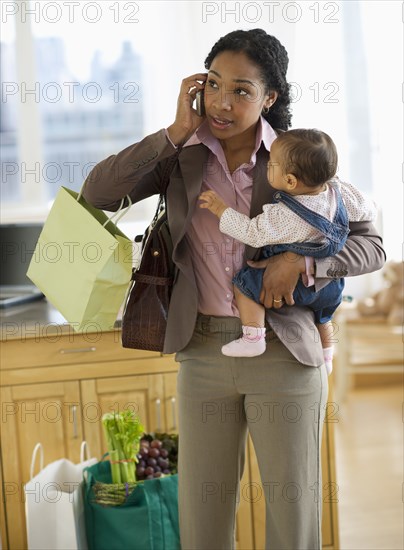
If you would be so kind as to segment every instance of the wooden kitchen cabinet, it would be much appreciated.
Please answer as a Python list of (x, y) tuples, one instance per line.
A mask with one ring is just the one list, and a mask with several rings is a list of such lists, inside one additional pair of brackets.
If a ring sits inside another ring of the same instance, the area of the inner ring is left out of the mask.
[[(168, 430), (167, 417), (173, 426), (173, 388), (177, 366), (172, 357), (163, 357), (160, 353), (125, 349), (121, 347), (119, 330), (103, 334), (47, 333), (45, 337), (20, 338), (2, 342), (0, 367), (2, 411), (1, 449), (2, 485), (3, 498), (1, 502), (0, 521), (3, 548), (22, 549), (27, 548), (26, 537), (24, 500), (24, 484), (30, 479), (30, 466), (33, 449), (38, 441), (43, 445), (45, 465), (64, 457), (74, 462), (79, 462), (81, 441), (87, 440), (92, 456), (101, 457), (106, 450), (106, 444), (103, 440), (101, 417), (103, 413), (132, 405), (139, 413), (147, 431)], [(170, 391), (166, 398), (164, 391), (165, 380)]]
[(83, 409), (87, 407), (90, 411), (89, 403), (94, 412), (93, 416), (83, 414), (84, 432), (84, 438), (88, 443), (93, 456), (101, 456), (106, 451), (107, 445), (102, 428), (101, 416), (105, 413), (127, 409), (133, 410), (140, 418), (146, 432), (168, 432), (167, 411), (164, 384), (164, 375), (155, 374), (147, 375), (120, 376), (89, 380), (85, 380), (81, 382)]
[(7, 529), (5, 512), (4, 501), (4, 492), (3, 477), (2, 472), (3, 470), (1, 456), (0, 454), (0, 540), (1, 548), (9, 548), (8, 542)]
[[(24, 501), (24, 485), (30, 478), (30, 468), (33, 449), (38, 441), (43, 444), (45, 464), (64, 457), (76, 462), (80, 454), (80, 445), (83, 436), (80, 409), (76, 404), (80, 399), (79, 382), (56, 382), (3, 387), (1, 389), (2, 415), (1, 445), (2, 449), (3, 491), (6, 508), (9, 548), (26, 548)], [(38, 473), (39, 463), (34, 471)]]
[[(172, 356), (163, 356), (156, 352), (125, 349), (121, 347), (119, 331), (81, 335), (49, 332), (36, 336), (3, 341), (0, 361), (2, 412), (1, 450), (2, 497), (0, 515), (0, 525), (3, 548), (13, 550), (26, 549), (26, 539), (23, 486), (28, 481), (32, 451), (38, 441), (44, 446), (45, 465), (62, 457), (79, 462), (81, 440), (87, 440), (92, 456), (101, 457), (107, 449), (101, 424), (102, 413), (132, 406), (138, 412), (147, 432), (159, 431), (176, 432), (178, 428), (176, 393), (177, 364)], [(241, 498), (236, 524), (237, 550), (249, 550), (263, 548), (264, 532), (263, 499)], [(336, 503), (324, 504), (323, 535), (325, 548), (337, 548)], [(323, 484), (335, 482), (331, 424), (324, 429), (323, 462)], [(244, 475), (240, 487), (250, 487), (259, 477), (254, 449), (249, 439)]]

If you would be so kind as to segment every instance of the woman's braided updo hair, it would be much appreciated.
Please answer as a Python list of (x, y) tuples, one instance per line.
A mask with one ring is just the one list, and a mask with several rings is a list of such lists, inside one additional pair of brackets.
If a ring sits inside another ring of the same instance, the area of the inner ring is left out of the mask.
[(286, 130), (291, 126), (290, 102), (290, 87), (286, 79), (289, 58), (287, 52), (283, 45), (273, 36), (269, 35), (262, 29), (247, 30), (236, 30), (219, 39), (213, 47), (205, 60), (205, 68), (209, 69), (214, 58), (220, 53), (226, 51), (242, 52), (254, 62), (260, 70), (261, 76), (266, 88), (265, 92), (274, 91), (278, 92), (278, 98), (267, 113), (263, 113), (264, 118), (275, 128)]

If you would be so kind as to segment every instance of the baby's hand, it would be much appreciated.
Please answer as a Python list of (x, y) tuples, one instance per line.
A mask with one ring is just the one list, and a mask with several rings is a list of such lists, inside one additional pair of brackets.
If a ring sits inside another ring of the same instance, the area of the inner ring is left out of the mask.
[(199, 197), (200, 200), (205, 201), (199, 206), (202, 208), (206, 208), (218, 217), (220, 218), (223, 213), (228, 207), (220, 197), (213, 191), (209, 190), (202, 193)]

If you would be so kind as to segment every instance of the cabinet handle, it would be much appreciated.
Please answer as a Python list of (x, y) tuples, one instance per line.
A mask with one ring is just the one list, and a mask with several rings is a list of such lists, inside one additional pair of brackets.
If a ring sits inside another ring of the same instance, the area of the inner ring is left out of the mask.
[(77, 408), (74, 404), (72, 407), (73, 425), (73, 437), (75, 440), (78, 436), (77, 417), (76, 411), (77, 413)]
[(161, 401), (158, 397), (155, 402), (156, 406), (156, 430), (157, 432), (161, 432)]
[(171, 399), (172, 412), (173, 428), (172, 428), (174, 431), (177, 430), (176, 417), (176, 398), (173, 396)]
[(67, 349), (61, 349), (60, 352), (61, 354), (76, 353), (81, 353), (92, 352), (96, 351), (96, 347), (87, 347), (89, 348), (85, 348)]

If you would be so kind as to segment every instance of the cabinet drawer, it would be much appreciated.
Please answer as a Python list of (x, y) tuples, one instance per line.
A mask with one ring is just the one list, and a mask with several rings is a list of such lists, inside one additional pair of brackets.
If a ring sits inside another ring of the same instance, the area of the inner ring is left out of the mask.
[(92, 363), (97, 362), (160, 357), (161, 353), (128, 349), (122, 347), (120, 339), (120, 331), (112, 331), (110, 332), (99, 332), (80, 334), (73, 333), (65, 334), (52, 334), (47, 337), (18, 339), (2, 343), (0, 367), (3, 370), (19, 368), (28, 368), (41, 366), (64, 365), (75, 363)]

